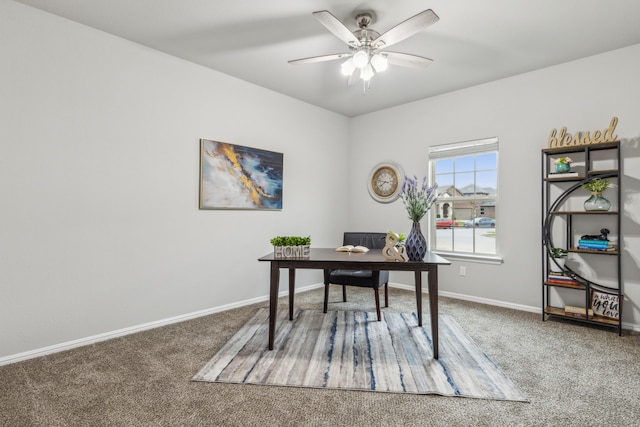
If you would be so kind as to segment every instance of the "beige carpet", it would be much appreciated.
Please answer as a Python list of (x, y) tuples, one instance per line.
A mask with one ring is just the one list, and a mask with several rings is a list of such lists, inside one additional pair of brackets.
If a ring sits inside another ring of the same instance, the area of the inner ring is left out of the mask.
[(451, 316), (443, 315), (439, 319), (440, 356), (437, 360), (433, 358), (429, 322), (419, 328), (415, 314), (384, 312), (382, 321), (377, 322), (375, 313), (355, 311), (331, 311), (325, 314), (315, 310), (297, 310), (293, 321), (288, 321), (288, 310), (279, 311), (274, 350), (267, 350), (269, 312), (261, 308), (222, 348), (192, 380), (200, 381), (389, 392), (423, 394), (503, 400), (527, 401), (526, 397), (464, 331)]
[[(259, 309), (268, 307), (268, 302), (238, 308), (10, 365), (0, 366), (0, 426), (40, 427), (95, 426), (188, 426), (339, 427), (367, 426), (372, 427), (479, 426), (483, 427), (546, 426), (578, 427), (593, 426), (636, 426), (640, 417), (640, 333), (625, 331), (621, 338), (611, 329), (557, 320), (541, 321), (540, 313), (530, 313), (457, 300), (440, 296), (440, 315), (450, 315), (529, 398), (531, 403), (399, 393), (386, 393), (310, 388), (196, 382), (191, 379)], [(348, 291), (349, 302), (343, 303), (340, 289), (331, 290), (329, 310), (375, 311), (372, 289), (353, 288)], [(416, 311), (415, 292), (391, 287), (388, 307), (383, 313)], [(296, 294), (295, 308), (322, 311), (323, 288)], [(287, 295), (279, 300), (280, 307), (286, 310), (288, 299)]]

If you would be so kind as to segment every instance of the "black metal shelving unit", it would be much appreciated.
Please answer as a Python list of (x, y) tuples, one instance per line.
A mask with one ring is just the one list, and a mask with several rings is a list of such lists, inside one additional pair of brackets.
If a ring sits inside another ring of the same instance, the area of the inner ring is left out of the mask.
[[(621, 201), (621, 162), (620, 141), (595, 144), (543, 149), (541, 158), (542, 186), (542, 321), (551, 316), (565, 318), (581, 322), (617, 328), (618, 334), (622, 336), (622, 310), (623, 294), (621, 274), (621, 259), (620, 246), (622, 238), (620, 207)], [(616, 202), (609, 211), (587, 211), (580, 209), (565, 208), (571, 198), (585, 192), (580, 186), (594, 178), (608, 178), (616, 185), (612, 188), (608, 189), (606, 195), (615, 190)], [(579, 255), (588, 263), (590, 257), (607, 257), (607, 265), (611, 264), (611, 271), (615, 272), (617, 283), (605, 285), (597, 282), (586, 272), (566, 266), (560, 266), (551, 260), (551, 247), (559, 247), (568, 250), (568, 257)], [(600, 218), (617, 238), (617, 249), (612, 251), (585, 250), (577, 248), (576, 224), (587, 218)], [(592, 291), (618, 296), (619, 306), (617, 318), (590, 314)], [(568, 312), (565, 308), (552, 304), (551, 289), (562, 289), (569, 293), (582, 292), (584, 297), (584, 305), (580, 306), (584, 313)], [(579, 157), (579, 176), (553, 177), (554, 160), (563, 156)], [(551, 268), (562, 269), (561, 274), (573, 280), (569, 283), (555, 283), (550, 281)], [(602, 152), (607, 161), (615, 164), (615, 168), (598, 169), (593, 166), (598, 152)], [(553, 227), (558, 219), (561, 225)]]

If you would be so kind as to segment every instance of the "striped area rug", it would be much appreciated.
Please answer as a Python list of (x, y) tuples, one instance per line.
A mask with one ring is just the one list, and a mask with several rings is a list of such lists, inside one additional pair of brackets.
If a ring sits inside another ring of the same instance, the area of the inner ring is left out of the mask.
[(440, 355), (438, 360), (433, 360), (428, 316), (423, 317), (423, 327), (417, 327), (417, 315), (385, 312), (382, 321), (377, 322), (375, 313), (346, 311), (323, 312), (307, 310), (297, 310), (293, 321), (289, 321), (287, 310), (279, 310), (274, 350), (267, 351), (268, 329), (268, 309), (260, 309), (192, 379), (196, 381), (359, 390), (400, 393), (427, 394), (528, 402), (527, 398), (451, 317), (442, 314), (439, 319)]

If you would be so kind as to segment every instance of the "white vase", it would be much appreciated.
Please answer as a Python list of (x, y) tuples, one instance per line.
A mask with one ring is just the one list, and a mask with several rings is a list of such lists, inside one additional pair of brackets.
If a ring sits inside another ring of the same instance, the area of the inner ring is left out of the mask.
[(566, 258), (551, 258), (551, 262), (550, 266), (552, 271), (558, 271), (562, 272), (565, 271), (565, 264)]

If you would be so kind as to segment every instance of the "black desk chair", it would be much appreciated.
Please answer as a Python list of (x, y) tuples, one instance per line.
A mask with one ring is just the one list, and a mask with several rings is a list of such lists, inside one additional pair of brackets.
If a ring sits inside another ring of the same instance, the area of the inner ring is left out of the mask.
[[(376, 306), (376, 310), (378, 321), (381, 321), (379, 288), (384, 285), (385, 289), (385, 307), (388, 307), (388, 289), (389, 271), (383, 271), (330, 269), (324, 269), (324, 283), (325, 287), (324, 296), (324, 308), (323, 313), (327, 312), (328, 305), (329, 285), (332, 284), (342, 285), (343, 291), (343, 301), (347, 302), (346, 289), (346, 285), (372, 288), (374, 292)], [(343, 245), (365, 246), (370, 249), (384, 249), (386, 233), (356, 232), (344, 232)]]

